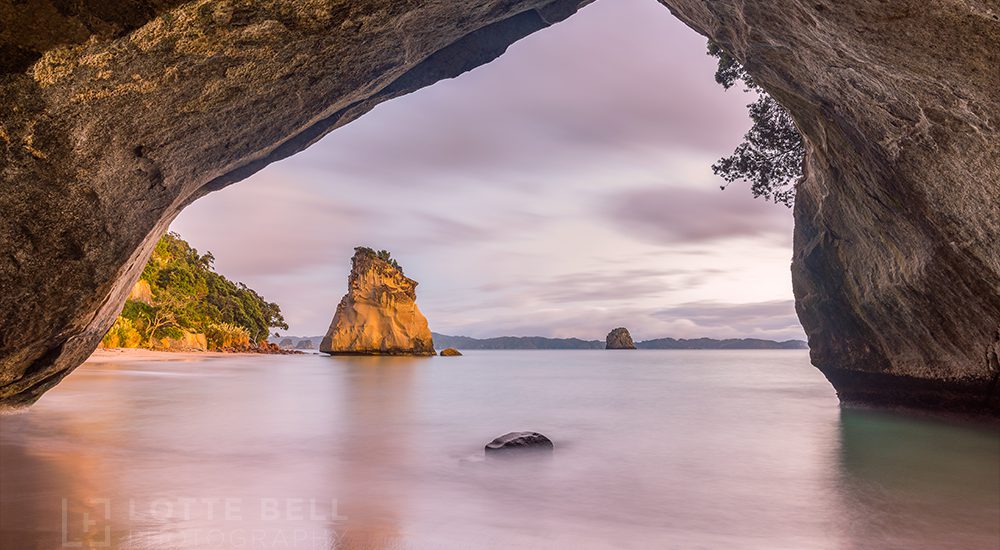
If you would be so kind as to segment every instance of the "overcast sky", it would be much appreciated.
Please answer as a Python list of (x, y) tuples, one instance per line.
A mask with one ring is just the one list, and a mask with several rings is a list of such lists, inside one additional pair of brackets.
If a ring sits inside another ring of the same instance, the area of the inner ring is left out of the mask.
[(721, 191), (709, 165), (733, 149), (749, 126), (745, 105), (753, 99), (738, 90), (725, 91), (713, 81), (714, 63), (705, 53), (705, 41), (653, 0), (600, 0), (572, 18), (514, 44), (505, 55), (487, 66), (384, 104), (301, 153), (224, 190), (209, 195), (185, 210), (172, 226), (196, 248), (215, 253), (217, 270), (254, 288), (280, 305), (293, 335), (323, 335), (345, 290), (354, 246), (389, 249), (418, 284), (418, 304), (435, 332), (473, 336), (532, 335), (602, 339), (611, 328), (626, 325), (637, 340), (661, 337), (720, 337), (805, 338), (794, 314), (789, 270), (792, 222), (790, 209), (752, 198), (744, 184)]

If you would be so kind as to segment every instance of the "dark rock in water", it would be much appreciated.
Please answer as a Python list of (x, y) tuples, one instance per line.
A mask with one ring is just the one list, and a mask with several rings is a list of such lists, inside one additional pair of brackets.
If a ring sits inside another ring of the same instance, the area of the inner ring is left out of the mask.
[(627, 329), (623, 327), (619, 327), (612, 330), (606, 337), (606, 349), (636, 349), (635, 345)]
[(512, 432), (498, 437), (485, 446), (485, 452), (489, 457), (512, 456), (527, 454), (541, 454), (550, 455), (554, 448), (552, 441), (540, 433), (528, 431), (522, 432)]
[(453, 348), (447, 348), (442, 350), (439, 354), (441, 356), (460, 356), (464, 354)]

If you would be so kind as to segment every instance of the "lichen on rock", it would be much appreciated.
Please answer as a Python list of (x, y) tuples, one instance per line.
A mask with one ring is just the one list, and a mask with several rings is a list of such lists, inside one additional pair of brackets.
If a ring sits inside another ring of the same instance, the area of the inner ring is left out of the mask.
[(415, 289), (418, 283), (403, 274), (401, 267), (386, 254), (378, 253), (368, 248), (358, 246), (352, 259), (352, 268), (348, 282), (348, 291), (338, 305), (331, 325), (320, 346), (320, 352), (336, 355), (435, 355), (433, 342), (427, 320), (417, 307)]

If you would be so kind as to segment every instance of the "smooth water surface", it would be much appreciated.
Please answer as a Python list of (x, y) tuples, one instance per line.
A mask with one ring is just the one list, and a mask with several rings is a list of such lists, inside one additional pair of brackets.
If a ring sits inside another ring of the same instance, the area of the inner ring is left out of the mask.
[[(87, 363), (25, 413), (0, 417), (0, 525), (2, 548), (305, 548), (411, 549), (882, 548), (1000, 548), (1000, 442), (996, 431), (873, 412), (841, 410), (830, 386), (801, 351), (647, 351), (480, 351), (457, 358), (334, 358), (322, 356), (242, 356)], [(483, 461), (483, 445), (498, 435), (515, 430), (540, 430), (556, 443), (551, 461)]]

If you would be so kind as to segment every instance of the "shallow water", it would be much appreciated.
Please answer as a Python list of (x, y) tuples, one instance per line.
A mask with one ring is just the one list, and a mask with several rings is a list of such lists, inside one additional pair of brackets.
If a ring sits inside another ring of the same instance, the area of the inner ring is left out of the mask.
[[(1000, 441), (997, 432), (881, 413), (840, 410), (833, 391), (802, 351), (481, 351), (458, 358), (333, 358), (321, 356), (207, 357), (203, 360), (93, 363), (83, 366), (25, 413), (0, 417), (0, 545), (4, 548), (353, 548), (373, 549), (868, 548), (1000, 548)], [(538, 430), (555, 440), (556, 452), (551, 462), (483, 461), (483, 444), (513, 430)]]

